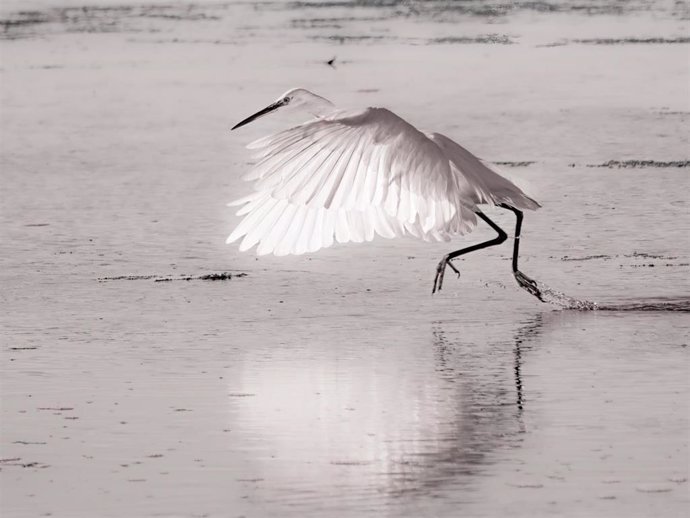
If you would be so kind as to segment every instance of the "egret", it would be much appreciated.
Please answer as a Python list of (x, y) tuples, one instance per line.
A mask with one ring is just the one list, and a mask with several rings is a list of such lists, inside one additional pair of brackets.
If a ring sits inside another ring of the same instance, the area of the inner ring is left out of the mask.
[(370, 241), (377, 235), (387, 238), (408, 235), (428, 241), (449, 241), (452, 236), (468, 233), (477, 225), (477, 216), (497, 232), (496, 238), (443, 255), (436, 269), (432, 292), (441, 291), (446, 267), (461, 275), (452, 261), (467, 253), (503, 243), (508, 235), (479, 209), (478, 205), (498, 206), (515, 213), (516, 219), (512, 264), (513, 274), (519, 286), (543, 301), (542, 295), (535, 281), (518, 270), (519, 241), (524, 209), (535, 210), (541, 206), (509, 180), (499, 175), (484, 162), (446, 136), (438, 133), (423, 133), (388, 109), (372, 107), (356, 112), (340, 111), (328, 100), (300, 87), (287, 91), (270, 105), (235, 125), (232, 131), (277, 110), (298, 109), (315, 117), (302, 124), (250, 143), (247, 147), (255, 152), (256, 164), (242, 179), (254, 182), (254, 193), (228, 204), (241, 207), (237, 214), (244, 217), (225, 242), (231, 243), (241, 238), (240, 252), (257, 245), (257, 255), (273, 253), (278, 256), (311, 252), (339, 243)]

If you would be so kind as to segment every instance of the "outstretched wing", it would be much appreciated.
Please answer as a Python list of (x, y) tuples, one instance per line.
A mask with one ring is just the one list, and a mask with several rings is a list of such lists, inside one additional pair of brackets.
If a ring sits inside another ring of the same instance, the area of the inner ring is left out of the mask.
[(451, 164), (442, 150), (424, 134), (388, 110), (379, 108), (370, 108), (358, 114), (315, 120), (254, 142), (247, 147), (256, 151), (257, 162), (244, 179), (254, 181), (254, 194), (235, 203), (243, 206), (237, 214), (246, 216), (226, 241), (231, 242), (245, 236), (239, 249), (244, 250), (258, 244), (257, 253), (298, 254), (329, 246), (336, 240), (340, 242), (372, 240), (375, 234), (388, 238), (408, 234), (430, 240), (442, 240), (471, 229), (476, 223), (471, 198), (463, 198), (465, 189), (459, 189)]
[(476, 204), (490, 204), (495, 205), (506, 204), (519, 209), (529, 209), (534, 210), (540, 207), (539, 203), (532, 199), (511, 181), (495, 172), (480, 159), (458, 144), (444, 135), (436, 133), (432, 133), (427, 135), (441, 150), (450, 162), (452, 171), (456, 178), (459, 187), (463, 192), (464, 197), (469, 198)]

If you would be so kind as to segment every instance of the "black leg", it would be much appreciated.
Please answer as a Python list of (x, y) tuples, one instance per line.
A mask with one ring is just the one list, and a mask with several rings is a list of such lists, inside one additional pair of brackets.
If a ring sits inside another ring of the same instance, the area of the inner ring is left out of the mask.
[(498, 233), (497, 237), (491, 240), (484, 242), (456, 251), (450, 253), (444, 256), (438, 265), (433, 287), (432, 294), (441, 290), (446, 266), (450, 266), (459, 276), (460, 272), (454, 267), (450, 261), (462, 255), (481, 249), (503, 243), (507, 238), (507, 234), (483, 213), (477, 209), (476, 214), (487, 223)]
[(523, 215), (522, 211), (510, 206), (502, 204), (501, 207), (511, 211), (516, 214), (516, 223), (512, 262), (512, 271), (518, 285), (543, 302), (545, 302), (540, 291), (537, 286), (536, 282), (518, 270), (518, 260), (520, 236)]

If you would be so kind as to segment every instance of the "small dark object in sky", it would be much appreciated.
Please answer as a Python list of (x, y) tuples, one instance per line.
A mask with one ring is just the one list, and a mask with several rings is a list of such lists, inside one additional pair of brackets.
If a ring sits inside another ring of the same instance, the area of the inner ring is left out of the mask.
[(335, 68), (335, 64), (336, 58), (338, 56), (334, 56), (334, 57), (327, 61), (327, 64), (332, 67)]

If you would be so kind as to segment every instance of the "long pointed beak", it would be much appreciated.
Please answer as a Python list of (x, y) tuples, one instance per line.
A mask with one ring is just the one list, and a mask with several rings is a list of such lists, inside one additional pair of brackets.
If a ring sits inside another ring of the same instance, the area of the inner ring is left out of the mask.
[(274, 111), (286, 103), (282, 100), (275, 102), (258, 112), (250, 116), (238, 123), (233, 127), (232, 126), (231, 131), (236, 129), (249, 123), (257, 119)]

